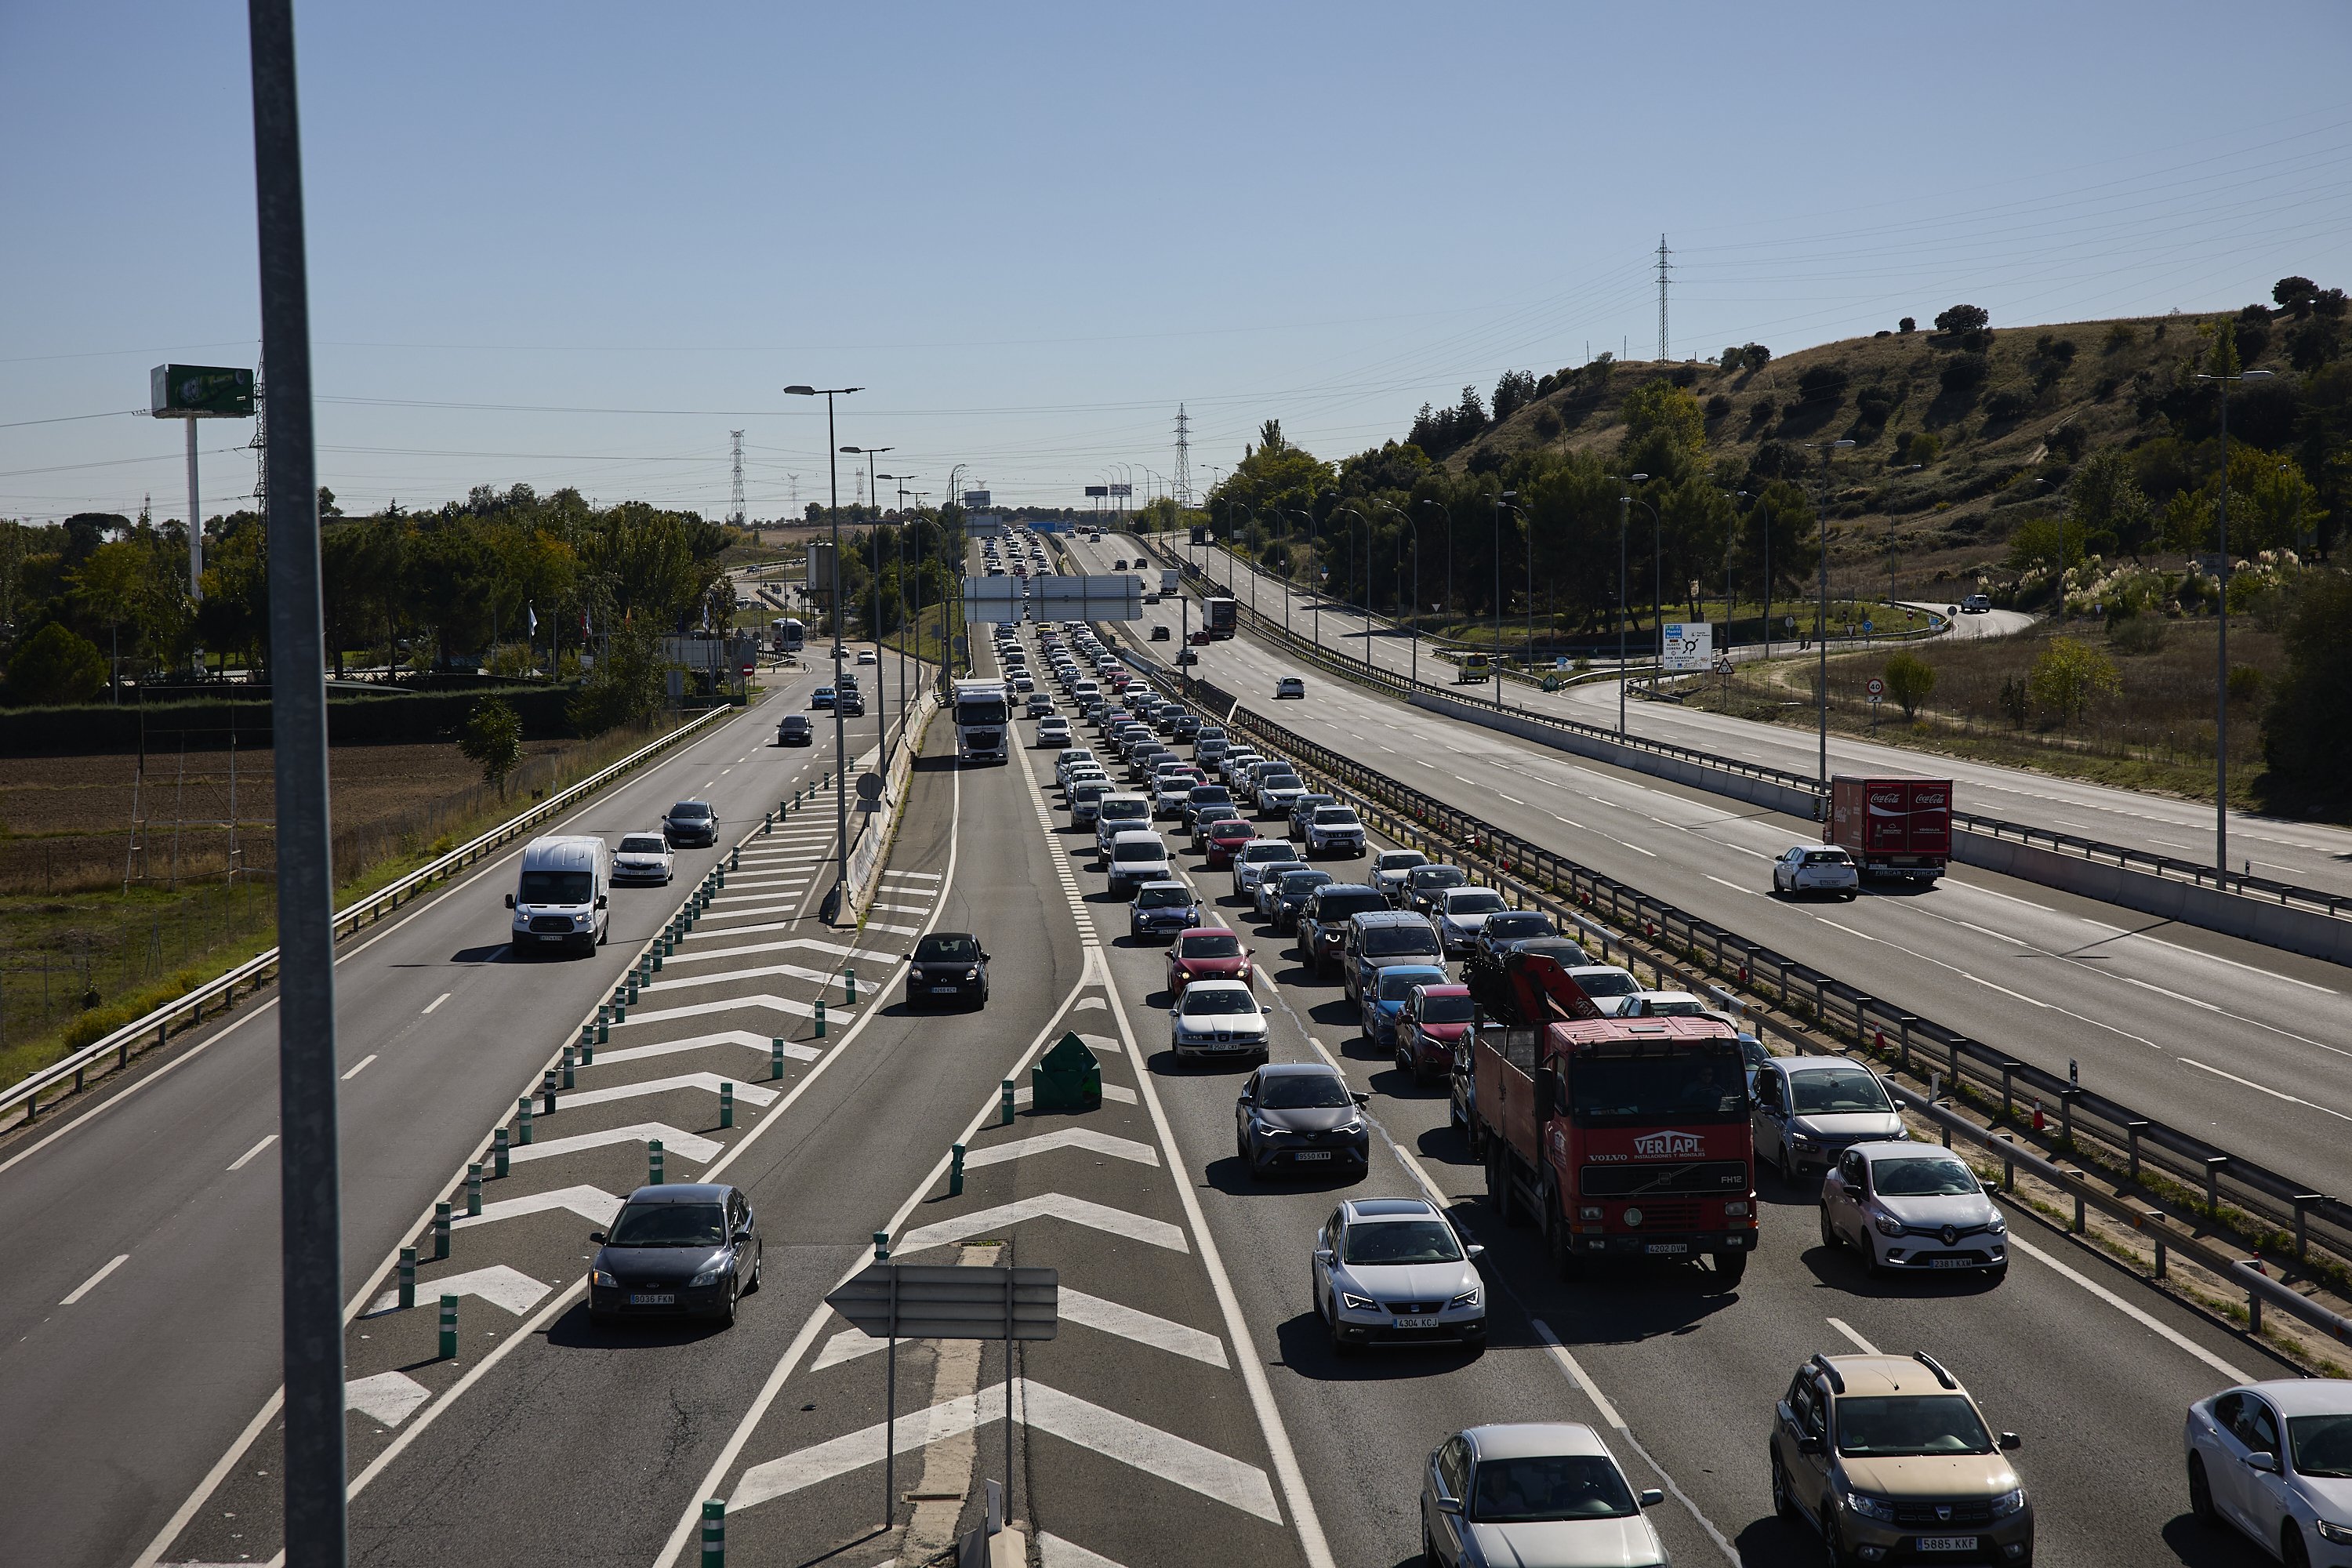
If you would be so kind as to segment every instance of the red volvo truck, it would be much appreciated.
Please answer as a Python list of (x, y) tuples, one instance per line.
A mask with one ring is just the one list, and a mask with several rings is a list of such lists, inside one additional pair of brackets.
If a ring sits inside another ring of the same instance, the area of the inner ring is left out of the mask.
[(1536, 1223), (1562, 1277), (1572, 1278), (1601, 1260), (1643, 1258), (1712, 1261), (1711, 1279), (1721, 1289), (1737, 1286), (1758, 1243), (1759, 1222), (1745, 1065), (1733, 1027), (1712, 1017), (1607, 1018), (1549, 954), (1514, 953), (1505, 961), (1502, 986), (1489, 990), (1464, 1065), (1475, 1076), (1468, 1124), (1474, 1152), (1485, 1160), (1489, 1196), (1508, 1224)]
[(1951, 848), (1952, 781), (1899, 777), (1866, 777), (1840, 774), (1832, 778), (1830, 811), (1822, 841), (1845, 848), (1863, 876), (1931, 881), (1944, 874)]

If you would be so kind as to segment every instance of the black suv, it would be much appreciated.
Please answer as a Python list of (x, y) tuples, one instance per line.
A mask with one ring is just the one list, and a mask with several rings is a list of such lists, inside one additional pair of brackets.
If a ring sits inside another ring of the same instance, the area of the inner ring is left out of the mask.
[(1297, 956), (1312, 976), (1318, 978), (1339, 959), (1349, 920), (1356, 914), (1388, 910), (1386, 896), (1369, 885), (1332, 882), (1317, 889), (1297, 916)]
[(707, 802), (690, 799), (676, 803), (662, 818), (664, 837), (671, 847), (708, 847), (715, 844), (717, 820), (714, 810)]

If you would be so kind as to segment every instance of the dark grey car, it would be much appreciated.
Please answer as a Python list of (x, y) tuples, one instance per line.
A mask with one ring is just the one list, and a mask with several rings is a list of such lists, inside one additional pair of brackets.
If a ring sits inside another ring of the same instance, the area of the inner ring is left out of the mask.
[(1277, 1167), (1301, 1171), (1341, 1167), (1360, 1175), (1369, 1164), (1369, 1131), (1360, 1108), (1369, 1096), (1350, 1090), (1340, 1074), (1317, 1062), (1261, 1065), (1244, 1084), (1236, 1102), (1236, 1150), (1255, 1176)]
[(607, 1230), (589, 1233), (598, 1249), (592, 1261), (588, 1303), (591, 1321), (602, 1324), (627, 1319), (707, 1316), (732, 1325), (740, 1296), (757, 1289), (761, 1279), (762, 1245), (747, 1196), (734, 1186), (706, 1184), (675, 1184), (640, 1187), (631, 1194)]
[(715, 812), (709, 803), (695, 798), (677, 802), (662, 818), (664, 837), (671, 846), (707, 847), (715, 844), (717, 819)]
[(1839, 1057), (1774, 1058), (1754, 1072), (1751, 1116), (1758, 1166), (1775, 1168), (1784, 1182), (1793, 1184), (1808, 1173), (1823, 1173), (1854, 1144), (1902, 1140), (1909, 1134), (1876, 1075), (1863, 1065)]

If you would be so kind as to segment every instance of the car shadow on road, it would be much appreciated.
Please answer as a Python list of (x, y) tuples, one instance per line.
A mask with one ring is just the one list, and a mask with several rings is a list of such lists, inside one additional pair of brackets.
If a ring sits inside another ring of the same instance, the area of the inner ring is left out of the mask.
[(1320, 1316), (1309, 1308), (1277, 1325), (1276, 1332), (1283, 1365), (1302, 1377), (1328, 1382), (1388, 1382), (1441, 1377), (1456, 1371), (1472, 1359), (1470, 1352), (1456, 1343), (1437, 1342), (1427, 1345), (1364, 1346), (1343, 1355), (1334, 1349)]
[(1247, 1163), (1235, 1154), (1208, 1162), (1202, 1173), (1211, 1186), (1228, 1195), (1244, 1196), (1280, 1192), (1285, 1194), (1340, 1192), (1362, 1184), (1363, 1171), (1352, 1165), (1336, 1163), (1327, 1170), (1308, 1174), (1304, 1167), (1292, 1167), (1297, 1173), (1261, 1177), (1251, 1173)]
[(500, 942), (461, 949), (451, 954), (448, 963), (463, 964), (475, 964), (514, 962), (513, 950), (511, 943)]
[(1731, 1539), (1743, 1568), (1769, 1568), (1820, 1562), (1822, 1549), (1819, 1535), (1806, 1523), (1787, 1521), (1769, 1515), (1751, 1521)]
[(1844, 1247), (1833, 1248), (1816, 1240), (1801, 1253), (1801, 1261), (1822, 1285), (1854, 1297), (1883, 1300), (1957, 1300), (1986, 1294), (2000, 1287), (2000, 1281), (1977, 1269), (1958, 1269), (1914, 1274), (1873, 1275), (1860, 1258)]
[(709, 1319), (648, 1319), (610, 1325), (593, 1324), (584, 1303), (576, 1304), (562, 1314), (544, 1331), (547, 1343), (566, 1348), (614, 1350), (652, 1349), (698, 1343), (729, 1331), (729, 1325)]

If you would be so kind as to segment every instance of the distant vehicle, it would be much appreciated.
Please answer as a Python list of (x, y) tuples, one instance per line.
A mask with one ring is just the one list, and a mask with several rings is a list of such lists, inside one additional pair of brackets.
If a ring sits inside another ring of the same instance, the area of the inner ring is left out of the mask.
[(960, 762), (1004, 762), (1009, 758), (1010, 694), (1002, 680), (956, 680), (953, 685), (953, 717)]
[(1772, 862), (1772, 886), (1775, 895), (1820, 894), (1852, 900), (1859, 894), (1859, 870), (1843, 847), (1801, 844), (1790, 847)]
[(675, 803), (662, 819), (662, 832), (669, 844), (707, 847), (715, 844), (717, 819), (713, 809), (709, 803), (695, 798)]
[[(1338, 1071), (1317, 1062), (1262, 1065), (1244, 1085), (1236, 1101), (1236, 1148), (1253, 1175), (1262, 1177), (1278, 1164), (1295, 1171), (1345, 1165), (1360, 1175), (1369, 1163), (1369, 1130), (1360, 1109), (1368, 1096), (1351, 1090)], [(1188, 990), (1187, 1002), (1213, 988), (1243, 991), (1236, 983), (1205, 983)]]
[(1155, 624), (1151, 628), (1149, 640), (1156, 642), (1170, 640), (1171, 635), (1169, 627), (1163, 624)]
[(645, 882), (666, 886), (672, 879), (675, 857), (665, 837), (658, 832), (624, 835), (613, 857), (613, 882)]
[(1491, 679), (1492, 669), (1489, 661), (1486, 655), (1473, 654), (1465, 658), (1458, 666), (1455, 678), (1455, 684), (1481, 684)]
[(1171, 879), (1144, 881), (1136, 890), (1129, 910), (1129, 939), (1136, 942), (1161, 936), (1175, 941), (1183, 931), (1200, 925), (1202, 918), (1199, 900), (1187, 884)]
[(1056, 716), (1046, 716), (1037, 722), (1035, 742), (1038, 747), (1060, 747), (1068, 744), (1073, 736), (1068, 720)]
[(592, 952), (608, 939), (612, 852), (601, 837), (583, 836), (551, 836), (531, 840), (523, 851), (516, 892), (507, 895), (506, 905), (513, 912), (509, 943), (516, 956), (552, 946)]
[(814, 687), (811, 696), (811, 709), (815, 710), (833, 710), (836, 705), (836, 689), (830, 685)]
[(1274, 696), (1276, 700), (1293, 699), (1305, 699), (1305, 689), (1303, 679), (1297, 677), (1282, 677), (1276, 682)]
[(1348, 923), (1357, 913), (1387, 909), (1385, 898), (1376, 889), (1365, 884), (1330, 882), (1311, 892), (1297, 918), (1297, 954), (1311, 974), (1319, 977), (1339, 958)]
[(1591, 1427), (1579, 1423), (1486, 1425), (1458, 1433), (1440, 1446), (1426, 1463), (1419, 1504), (1426, 1562), (1433, 1568), (1484, 1568), (1506, 1563), (1538, 1568), (1598, 1563), (1663, 1563), (1668, 1561), (1664, 1545), (1641, 1511), (1664, 1503), (1663, 1488), (1633, 1492), (1606, 1446)]
[(1404, 1006), (1413, 993), (1423, 987), (1446, 985), (1450, 978), (1441, 964), (1414, 963), (1391, 965), (1380, 971), (1376, 977), (1367, 984), (1359, 998), (1360, 1022), (1363, 1035), (1376, 1047), (1397, 1047)]
[(1411, 1074), (1418, 1086), (1444, 1076), (1450, 1069), (1456, 1051), (1470, 1026), (1474, 1010), (1467, 988), (1460, 984), (1432, 984), (1416, 986), (1404, 1004), (1396, 1031), (1394, 1058), (1399, 1068)]
[(1958, 1156), (1935, 1146), (1907, 1142), (1858, 1144), (1844, 1151), (1825, 1178), (1820, 1204), (1820, 1230), (1825, 1245), (1852, 1247), (1862, 1258), (1870, 1273), (1976, 1269), (1995, 1279), (2006, 1278), (2006, 1219), (1986, 1194), (1983, 1184)]
[(845, 718), (864, 716), (863, 694), (855, 687), (845, 685), (841, 689), (834, 705), (836, 710)]
[(869, 648), (861, 648), (856, 655), (856, 664), (863, 666), (878, 665), (878, 658), (876, 650)]
[(1125, 558), (1115, 558), (1112, 570), (1123, 572), (1129, 569), (1129, 561)]
[(1719, 1016), (1717, 1013), (1693, 993), (1676, 990), (1640, 990), (1630, 996), (1612, 1016), (1619, 1017)]
[(905, 1002), (909, 1010), (935, 1004), (941, 999), (965, 1000), (984, 1008), (989, 995), (988, 953), (973, 933), (932, 931), (920, 938), (911, 956), (906, 984)]
[(1197, 980), (1234, 980), (1248, 984), (1254, 973), (1250, 955), (1236, 933), (1222, 926), (1197, 926), (1180, 932), (1170, 949), (1166, 963), (1165, 987), (1172, 1000), (1181, 997), (1187, 985)]
[(1959, 607), (1962, 614), (1988, 614), (1993, 607), (1989, 595), (1976, 594), (1964, 598)]
[(1426, 914), (1433, 914), (1439, 900), (1447, 889), (1467, 886), (1468, 873), (1461, 867), (1450, 865), (1421, 865), (1408, 871), (1404, 907)]
[[(1342, 1203), (1318, 1233), (1313, 1252), (1316, 1306), (1337, 1352), (1345, 1353), (1362, 1344), (1416, 1344), (1437, 1341), (1460, 1342), (1475, 1355), (1486, 1341), (1486, 1300), (1475, 1260), (1485, 1248), (1464, 1245), (1446, 1217), (1422, 1199), (1367, 1199)], [(1528, 1554), (1513, 1549), (1503, 1563), (1525, 1563)]]
[(1382, 908), (1353, 916), (1342, 940), (1344, 994), (1360, 1005), (1376, 987), (1379, 975), (1384, 969), (1399, 966), (1435, 967), (1443, 981), (1443, 952), (1436, 931), (1425, 917)]
[(810, 721), (804, 714), (791, 714), (779, 721), (777, 739), (779, 746), (810, 746), (814, 740), (814, 731)]
[(1383, 892), (1392, 906), (1402, 906), (1406, 901), (1410, 888), (1409, 874), (1412, 869), (1429, 864), (1428, 858), (1420, 851), (1407, 848), (1383, 850), (1374, 857), (1368, 879)]
[(1901, 777), (1865, 777), (1840, 774), (1832, 777), (1830, 816), (1822, 835), (1822, 844), (1838, 846), (1855, 859), (1861, 876), (1933, 881), (1943, 874), (1950, 853), (1953, 789), (1951, 780)]
[(1199, 662), (1199, 657), (1196, 651), (1189, 647), (1181, 651), (1177, 654), (1173, 662), (1180, 667), (1186, 667), (1195, 665)]
[(1212, 635), (1206, 628), (1191, 632), (1186, 638), (1188, 644), (1194, 647), (1203, 647), (1209, 645), (1213, 639)]
[[(1205, 827), (1196, 832), (1196, 840), (1202, 853), (1204, 869), (1229, 868), (1239, 850), (1257, 841), (1255, 826), (1236, 815), (1208, 822)], [(1228, 807), (1209, 809), (1233, 810)]]
[(1148, 881), (1171, 879), (1170, 856), (1165, 842), (1157, 832), (1140, 829), (1116, 834), (1111, 844), (1108, 868), (1109, 886), (1114, 894), (1126, 891), (1129, 888)]
[(1104, 795), (1097, 804), (1095, 821), (1097, 854), (1098, 860), (1108, 863), (1111, 841), (1119, 832), (1149, 830), (1151, 819), (1150, 798), (1139, 794), (1121, 792)]
[(1499, 893), (1486, 888), (1464, 887), (1446, 889), (1436, 896), (1433, 912), (1444, 950), (1448, 957), (1464, 957), (1475, 947), (1477, 934), (1490, 917), (1509, 908)]
[(603, 1327), (618, 1320), (707, 1315), (728, 1326), (735, 1321), (739, 1298), (760, 1289), (764, 1252), (748, 1197), (738, 1188), (722, 1184), (674, 1184), (639, 1187), (630, 1194), (605, 1230), (591, 1232), (588, 1238), (598, 1249), (591, 1259), (587, 1306), (591, 1322)]
[(1217, 596), (1203, 600), (1203, 627), (1202, 641), (1231, 639), (1234, 636), (1238, 612), (1238, 603), (1230, 597)]
[(1773, 1165), (1783, 1183), (1793, 1186), (1810, 1173), (1823, 1172), (1835, 1165), (1846, 1149), (1858, 1143), (1903, 1141), (1908, 1132), (1878, 1077), (1866, 1067), (1838, 1056), (1775, 1058), (1755, 1072), (1752, 1119), (1758, 1163)]
[(1271, 867), (1304, 864), (1296, 845), (1283, 839), (1253, 839), (1235, 851), (1233, 858), (1233, 890), (1235, 896), (1254, 898), (1257, 885)]
[(1314, 890), (1336, 879), (1329, 872), (1301, 866), (1286, 868), (1271, 868), (1261, 880), (1257, 899), (1258, 912), (1271, 921), (1277, 932), (1287, 932), (1295, 927), (1299, 912)]
[(1055, 715), (1056, 710), (1050, 695), (1042, 692), (1030, 694), (1025, 704), (1026, 716), (1032, 720)]
[(1359, 857), (1365, 850), (1365, 832), (1353, 809), (1332, 805), (1318, 808), (1307, 825), (1305, 840), (1308, 854), (1339, 854)]
[(781, 655), (799, 655), (805, 647), (806, 629), (804, 623), (793, 617), (781, 617), (769, 622), (772, 651)]

